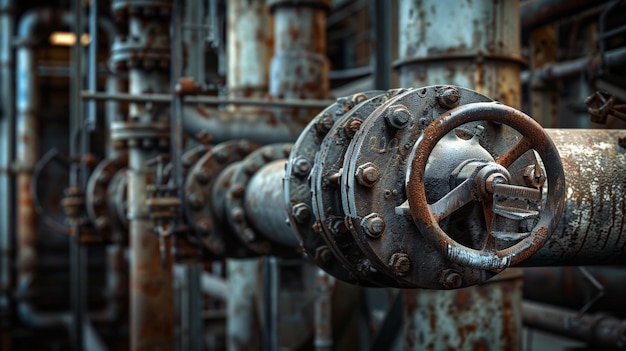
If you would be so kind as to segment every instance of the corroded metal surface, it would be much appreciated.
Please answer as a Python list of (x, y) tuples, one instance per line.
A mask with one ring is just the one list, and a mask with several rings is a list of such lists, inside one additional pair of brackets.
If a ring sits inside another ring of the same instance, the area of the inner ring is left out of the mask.
[[(244, 199), (244, 206), (246, 214), (253, 228), (264, 236), (269, 237), (281, 244), (295, 248), (299, 248), (299, 240), (290, 225), (288, 215), (285, 210), (283, 188), (283, 180), (285, 173), (286, 159), (278, 159), (270, 162), (254, 173), (248, 183)], [(305, 210), (301, 211), (295, 210), (295, 216), (300, 218), (312, 215)]]
[(237, 0), (228, 2), (227, 13), (228, 38), (227, 43), (228, 69), (227, 73), (229, 97), (264, 97), (268, 90), (269, 74), (268, 70), (274, 42), (273, 27), (273, 19), (270, 15), (269, 10), (265, 0), (253, 1)]
[(422, 290), (407, 290), (403, 291), (404, 307), (404, 316), (405, 350), (521, 350), (521, 338), (522, 334), (521, 321), (518, 317), (521, 313), (522, 283), (521, 277), (517, 276), (478, 286), (458, 290), (433, 292)]
[[(299, 239), (304, 250), (315, 263), (339, 279), (356, 283), (360, 283), (350, 267), (343, 264), (340, 257), (335, 256), (321, 233), (321, 225), (316, 225), (315, 216), (311, 215), (305, 218), (294, 218), (293, 211), (297, 205), (301, 209), (306, 209), (313, 212), (311, 174), (321, 143), (335, 125), (337, 120), (343, 118), (347, 112), (369, 97), (379, 92), (367, 92), (340, 99), (317, 115), (304, 130), (294, 145), (285, 170), (284, 192), (291, 225)], [(344, 130), (342, 125), (339, 130)], [(357, 130), (355, 125), (353, 132)]]
[[(451, 84), (471, 88), (515, 108), (521, 107), (521, 87), (518, 83), (522, 60), (520, 51), (519, 20), (519, 2), (483, 0), (479, 1), (466, 0), (460, 1), (451, 0), (431, 2), (430, 1), (408, 0), (399, 2), (399, 61), (395, 63), (399, 70), (401, 87), (416, 87), (437, 84)], [(443, 31), (442, 23), (447, 24)]]
[[(253, 191), (247, 187), (253, 175), (257, 172), (266, 164), (273, 161), (287, 158), (291, 150), (292, 144), (271, 144), (258, 149), (254, 151), (233, 167), (233, 173), (230, 186), (226, 195), (224, 205), (226, 210), (228, 222), (232, 231), (248, 249), (260, 255), (268, 254), (291, 257), (298, 254), (298, 250), (291, 246), (282, 244), (258, 231), (253, 228), (251, 220), (254, 218), (248, 216), (246, 212), (246, 192)], [(261, 202), (258, 206), (264, 206)]]
[(522, 264), (530, 266), (551, 265), (587, 265), (617, 263), (625, 263), (624, 252), (626, 245), (624, 206), (626, 180), (624, 172), (626, 165), (626, 149), (619, 145), (619, 140), (626, 137), (626, 130), (591, 130), (573, 129), (567, 130), (547, 129), (548, 134), (557, 146), (564, 168), (566, 198), (563, 216), (558, 226), (544, 247)]
[[(223, 257), (227, 254), (231, 257), (246, 257), (252, 255), (229, 231), (225, 216), (223, 201), (215, 201), (225, 195), (225, 191), (230, 185), (230, 177), (233, 172), (226, 172), (226, 167), (240, 161), (252, 151), (258, 148), (258, 144), (242, 140), (235, 142), (228, 142), (220, 144), (214, 147), (192, 166), (187, 175), (184, 188), (185, 192), (184, 213), (188, 224), (198, 238), (209, 252), (210, 257)], [(223, 177), (229, 184), (221, 184), (218, 177)], [(214, 197), (215, 192), (221, 192), (218, 196)]]

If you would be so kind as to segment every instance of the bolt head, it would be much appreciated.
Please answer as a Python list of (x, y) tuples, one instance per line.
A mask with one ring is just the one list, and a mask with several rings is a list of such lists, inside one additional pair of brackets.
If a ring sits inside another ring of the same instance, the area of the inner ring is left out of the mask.
[(197, 192), (194, 192), (188, 195), (188, 199), (189, 203), (193, 209), (199, 209), (203, 207), (204, 203), (204, 200), (203, 195)]
[(304, 223), (310, 219), (311, 213), (309, 206), (303, 203), (298, 203), (292, 207), (292, 215), (297, 222), (300, 223)]
[(390, 126), (397, 129), (401, 129), (407, 127), (409, 123), (412, 118), (412, 114), (405, 106), (401, 105), (396, 105), (391, 108), (389, 114), (385, 115), (385, 119)]
[(235, 221), (238, 222), (243, 222), (245, 218), (245, 213), (243, 208), (241, 207), (234, 207), (230, 212), (230, 214)]
[(210, 177), (207, 171), (203, 169), (204, 170), (199, 171), (195, 176), (197, 181), (201, 184), (204, 185), (208, 184)]
[(460, 94), (458, 90), (457, 89), (452, 87), (448, 87), (443, 90), (440, 94), (438, 98), (440, 104), (448, 108), (452, 108), (457, 106), (459, 102), (460, 98)]
[(332, 258), (332, 254), (330, 250), (327, 246), (324, 245), (317, 248), (315, 254), (315, 258), (316, 260), (326, 264), (330, 262)]
[(311, 164), (308, 160), (303, 157), (298, 157), (294, 162), (294, 173), (298, 176), (299, 176), (303, 177), (308, 175), (311, 169)]
[(360, 119), (352, 118), (350, 118), (344, 125), (343, 127), (346, 134), (346, 135), (350, 138), (354, 137), (355, 133), (360, 129), (362, 122)]
[(388, 265), (393, 272), (398, 276), (406, 276), (411, 269), (411, 261), (408, 255), (404, 253), (394, 253), (390, 258)]
[(376, 213), (371, 213), (363, 218), (361, 221), (361, 225), (363, 229), (367, 235), (373, 238), (379, 238), (384, 231), (385, 227), (385, 223), (384, 219), (380, 214)]
[(379, 180), (380, 176), (380, 171), (377, 166), (370, 162), (360, 165), (357, 169), (356, 176), (358, 183), (364, 186), (369, 187), (373, 187), (375, 183)]
[(449, 289), (456, 289), (460, 288), (463, 284), (463, 278), (461, 274), (451, 269), (445, 269), (441, 275), (440, 282), (444, 288)]
[(329, 113), (325, 113), (321, 119), (316, 123), (316, 127), (317, 131), (323, 134), (326, 134), (332, 127), (334, 123), (334, 121), (330, 115)]
[(524, 170), (524, 175), (523, 173), (524, 180), (527, 186), (536, 188), (540, 188), (544, 184), (546, 179), (545, 174), (541, 168), (537, 169), (536, 165), (528, 165)]

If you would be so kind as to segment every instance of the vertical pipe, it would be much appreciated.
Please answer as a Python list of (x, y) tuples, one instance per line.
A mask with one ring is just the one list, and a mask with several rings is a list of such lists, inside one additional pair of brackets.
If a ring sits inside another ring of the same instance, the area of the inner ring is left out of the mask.
[(387, 90), (391, 88), (391, 43), (392, 39), (391, 34), (391, 2), (383, 0), (370, 0), (370, 11), (373, 11), (373, 19), (375, 24), (374, 37), (375, 47), (373, 61), (374, 59), (374, 89)]
[(263, 285), (264, 307), (267, 314), (264, 319), (265, 322), (263, 328), (263, 349), (270, 351), (279, 351), (279, 345), (278, 321), (279, 301), (279, 286), (280, 276), (279, 263), (276, 257), (269, 256), (263, 258)]
[(269, 3), (274, 14), (275, 28), (275, 53), (270, 65), (270, 96), (280, 98), (300, 98), (321, 99), (328, 97), (329, 87), (329, 63), (325, 55), (326, 47), (326, 12), (330, 6), (330, 0), (297, 1), (279, 0), (271, 0)]
[(316, 351), (330, 351), (333, 349), (332, 326), (332, 319), (331, 292), (332, 282), (333, 278), (329, 276), (326, 272), (321, 269), (318, 269), (316, 281), (315, 315), (315, 334), (314, 345)]
[[(227, 3), (227, 26), (228, 30), (227, 45), (227, 81), (229, 97), (264, 97), (267, 93), (269, 77), (268, 72), (268, 66), (272, 53), (273, 44), (272, 21), (265, 0), (254, 1), (234, 0)], [(262, 348), (262, 336), (256, 300), (258, 289), (261, 285), (261, 261), (256, 258), (246, 260), (227, 260), (226, 267), (230, 294), (227, 303), (227, 346), (229, 350), (257, 350)]]
[[(154, 147), (154, 140), (132, 141), (129, 146), (128, 209), (130, 248), (130, 330), (132, 350), (171, 350), (174, 346), (174, 305), (172, 261), (169, 240), (165, 240), (165, 256), (162, 260), (158, 235), (153, 230), (155, 224), (150, 218), (146, 202), (148, 196), (147, 189), (154, 179), (154, 172), (146, 166), (146, 162), (157, 157), (160, 151)], [(142, 50), (149, 54), (154, 46), (158, 47), (169, 42), (169, 26), (154, 15), (163, 9), (155, 9), (152, 16), (129, 16), (128, 37), (143, 45)], [(153, 61), (152, 66), (144, 65), (131, 65), (129, 73), (129, 94), (164, 93), (169, 91), (169, 72), (162, 67), (161, 61), (156, 68)], [(163, 112), (150, 104), (134, 103), (129, 105), (129, 119), (138, 126), (153, 128), (155, 122), (162, 122)]]
[[(482, 0), (478, 1), (434, 0), (430, 1), (404, 0), (399, 3), (399, 62), (395, 64), (399, 71), (400, 85), (406, 87), (440, 84), (452, 84), (471, 88), (513, 107), (520, 108), (521, 103), (520, 64), (520, 31), (519, 2)], [(521, 274), (518, 270), (508, 272), (509, 277), (494, 280), (486, 285), (457, 290), (443, 291), (416, 290), (404, 292), (405, 349), (410, 350), (455, 348), (463, 349), (487, 347), (491, 350), (515, 350), (521, 348)], [(441, 23), (446, 23), (446, 30), (441, 30)]]
[(13, 285), (12, 270), (12, 252), (14, 221), (13, 199), (14, 194), (13, 181), (10, 170), (11, 162), (13, 158), (14, 142), (13, 80), (13, 50), (11, 41), (14, 33), (13, 0), (1, 0), (0, 5), (0, 106), (1, 110), (0, 119), (0, 194), (3, 194), (0, 198), (0, 235), (0, 348), (10, 350), (10, 341), (11, 337), (10, 330), (11, 317), (10, 312), (10, 291)]
[[(72, 3), (73, 11), (73, 31), (76, 39), (71, 54), (71, 73), (70, 128), (69, 132), (70, 138), (70, 156), (79, 156), (82, 161), (78, 164), (74, 163), (70, 164), (70, 179), (69, 186), (83, 192), (86, 187), (87, 177), (87, 168), (82, 156), (87, 154), (89, 147), (89, 132), (86, 128), (86, 120), (84, 106), (80, 94), (83, 89), (84, 74), (83, 69), (83, 47), (81, 39), (84, 30), (83, 25), (83, 6), (81, 1)], [(84, 339), (84, 325), (86, 321), (86, 282), (87, 276), (86, 265), (87, 247), (81, 244), (81, 233), (83, 229), (80, 223), (72, 223), (72, 229), (73, 235), (70, 239), (70, 284), (72, 313), (71, 342), (73, 350), (81, 351), (85, 348)], [(93, 62), (95, 57), (89, 57)]]

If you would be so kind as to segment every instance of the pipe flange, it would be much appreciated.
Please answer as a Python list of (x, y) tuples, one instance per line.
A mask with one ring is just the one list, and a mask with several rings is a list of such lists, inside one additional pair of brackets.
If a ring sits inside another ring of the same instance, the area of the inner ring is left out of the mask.
[[(105, 159), (95, 168), (90, 177), (86, 189), (86, 208), (88, 216), (96, 232), (108, 241), (119, 241), (127, 234), (128, 226), (128, 222), (124, 215), (125, 211), (120, 212), (118, 208), (124, 206), (125, 196), (121, 200), (115, 196), (121, 185), (119, 183), (124, 182), (125, 175), (128, 163), (128, 156), (127, 152), (123, 152), (113, 159)], [(124, 191), (127, 188), (123, 186)]]
[(152, 149), (156, 148), (163, 151), (169, 151), (169, 124), (166, 122), (156, 121), (148, 122), (126, 121), (113, 121), (110, 128), (111, 138), (116, 148), (137, 148)]
[[(378, 108), (366, 119), (346, 151), (340, 184), (342, 209), (347, 216), (347, 225), (355, 241), (377, 271), (393, 279), (396, 287), (442, 288), (438, 274), (444, 269), (455, 269), (463, 274), (464, 286), (485, 280), (464, 268), (449, 262), (426, 241), (417, 229), (407, 211), (402, 211), (402, 206), (407, 199), (404, 183), (411, 150), (424, 128), (438, 116), (450, 108), (441, 103), (441, 98), (450, 87), (442, 86), (432, 86), (424, 88), (412, 89), (394, 97)], [(458, 104), (493, 100), (470, 90), (458, 88)], [(469, 125), (467, 130), (458, 131), (463, 134), (473, 131)], [(430, 269), (419, 268), (426, 266)]]
[(365, 281), (359, 280), (357, 272), (337, 259), (320, 233), (322, 229), (313, 216), (298, 219), (293, 216), (295, 206), (304, 206), (312, 209), (312, 192), (310, 180), (310, 176), (316, 155), (323, 140), (339, 118), (343, 116), (355, 106), (371, 97), (383, 93), (379, 91), (372, 91), (341, 98), (321, 112), (307, 125), (294, 145), (286, 167), (286, 175), (283, 185), (285, 200), (291, 226), (298, 237), (304, 250), (308, 256), (312, 260), (320, 267), (339, 279), (359, 285), (373, 285)]
[(192, 166), (185, 180), (183, 209), (185, 218), (196, 237), (207, 250), (209, 259), (229, 257), (234, 258), (252, 257), (257, 255), (245, 246), (234, 236), (230, 232), (224, 211), (223, 201), (232, 176), (232, 169), (230, 172), (224, 171), (230, 166), (242, 160), (253, 151), (259, 148), (259, 144), (241, 140), (222, 143), (214, 147)]
[(171, 49), (169, 39), (170, 38), (157, 36), (148, 40), (135, 36), (117, 36), (114, 41), (111, 48), (111, 54), (109, 62), (111, 70), (115, 72), (125, 72), (129, 69), (134, 69), (139, 68), (146, 71), (151, 71), (156, 70), (163, 71), (167, 71), (170, 66)]
[(256, 150), (234, 166), (232, 179), (225, 201), (225, 206), (230, 227), (247, 248), (260, 255), (273, 255), (285, 257), (296, 257), (300, 254), (294, 248), (274, 242), (256, 231), (248, 220), (245, 211), (245, 194), (247, 190), (247, 186), (254, 173), (258, 171), (261, 167), (270, 162), (288, 158), (293, 144), (283, 143), (278, 143), (264, 146)]
[(322, 142), (319, 150), (316, 154), (314, 167), (311, 175), (312, 199), (312, 207), (315, 214), (319, 234), (327, 244), (336, 259), (345, 267), (349, 267), (349, 271), (360, 281), (372, 286), (394, 286), (394, 281), (376, 270), (354, 240), (346, 223), (346, 218), (340, 203), (341, 199), (340, 182), (345, 153), (351, 141), (362, 125), (363, 119), (370, 115), (374, 110), (402, 91), (402, 89), (389, 91), (385, 93), (367, 94), (369, 99), (361, 103), (338, 119)]

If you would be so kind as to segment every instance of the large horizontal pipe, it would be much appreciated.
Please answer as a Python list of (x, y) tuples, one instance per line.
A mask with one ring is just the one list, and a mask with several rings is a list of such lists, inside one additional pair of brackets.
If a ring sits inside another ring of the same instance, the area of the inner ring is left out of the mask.
[[(311, 108), (324, 108), (335, 102), (335, 100), (287, 99), (271, 99), (265, 100), (261, 99), (241, 98), (224, 98), (204, 95), (202, 96), (185, 96), (185, 102), (189, 104), (224, 105), (254, 106), (273, 107), (288, 107)], [(170, 94), (139, 94), (117, 93), (107, 93), (88, 91), (82, 91), (81, 98), (89, 100), (114, 100), (132, 102), (147, 102), (168, 104), (175, 98)]]
[(622, 264), (626, 262), (624, 251), (626, 244), (625, 208), (626, 202), (626, 150), (618, 144), (620, 140), (626, 138), (626, 130), (614, 130), (554, 129), (546, 129), (559, 151), (565, 174), (565, 190), (566, 196), (563, 214), (558, 227), (545, 244), (537, 253), (521, 264), (525, 266), (590, 265)]
[(622, 350), (626, 347), (626, 322), (604, 314), (584, 314), (579, 316), (577, 312), (548, 305), (529, 302), (525, 301), (522, 305), (523, 322), (526, 326), (573, 339), (583, 341), (589, 344), (589, 349), (599, 349)]

